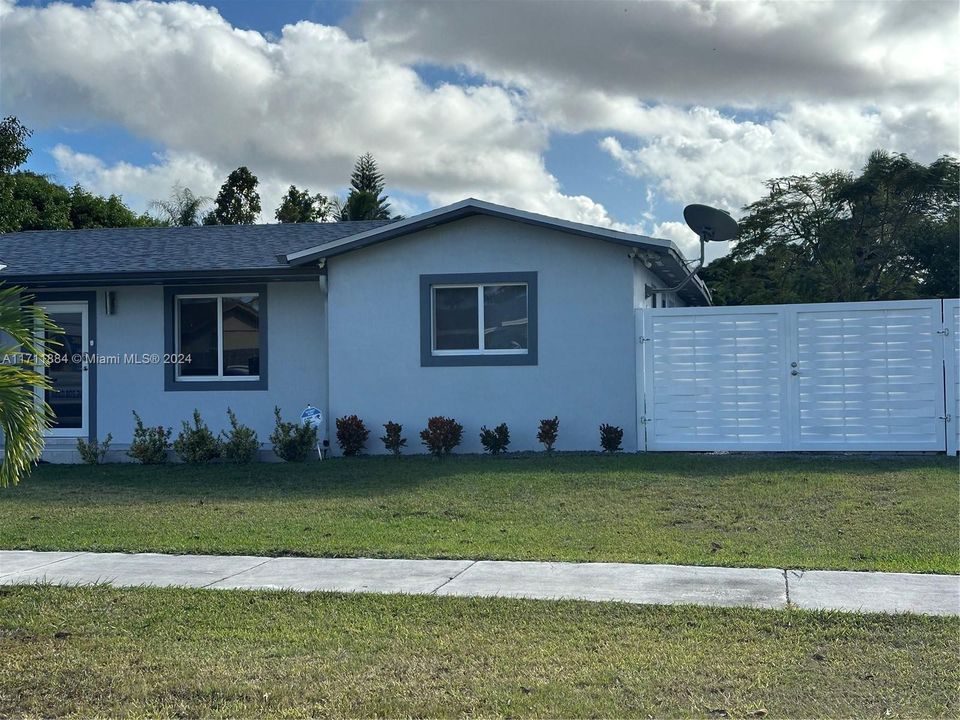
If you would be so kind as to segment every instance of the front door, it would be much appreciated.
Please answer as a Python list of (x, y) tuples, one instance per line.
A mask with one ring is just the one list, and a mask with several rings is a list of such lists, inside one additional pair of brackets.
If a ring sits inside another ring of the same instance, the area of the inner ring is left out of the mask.
[(57, 345), (49, 344), (46, 350), (52, 360), (43, 370), (51, 382), (52, 388), (40, 392), (53, 411), (55, 418), (48, 435), (52, 437), (86, 437), (89, 430), (89, 366), (87, 360), (90, 347), (88, 317), (89, 307), (86, 302), (47, 302), (42, 304), (51, 319), (62, 331), (48, 334), (47, 341), (57, 341)]

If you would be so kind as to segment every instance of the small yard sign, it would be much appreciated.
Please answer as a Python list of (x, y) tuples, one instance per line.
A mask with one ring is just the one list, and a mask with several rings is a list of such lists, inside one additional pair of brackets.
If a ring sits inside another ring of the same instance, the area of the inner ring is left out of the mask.
[(325, 435), (325, 431), (324, 420), (322, 411), (315, 407), (309, 404), (300, 415), (301, 425), (315, 427), (317, 431), (317, 449), (319, 459), (323, 460), (323, 443)]

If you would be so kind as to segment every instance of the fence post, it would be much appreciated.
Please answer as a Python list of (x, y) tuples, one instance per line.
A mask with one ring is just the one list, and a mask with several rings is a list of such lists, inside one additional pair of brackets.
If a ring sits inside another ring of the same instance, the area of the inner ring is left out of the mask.
[(634, 338), (635, 360), (636, 393), (635, 416), (636, 420), (637, 448), (638, 452), (643, 452), (647, 450), (645, 419), (645, 403), (644, 344), (642, 340), (644, 333), (644, 310), (639, 308), (635, 310), (635, 329)]

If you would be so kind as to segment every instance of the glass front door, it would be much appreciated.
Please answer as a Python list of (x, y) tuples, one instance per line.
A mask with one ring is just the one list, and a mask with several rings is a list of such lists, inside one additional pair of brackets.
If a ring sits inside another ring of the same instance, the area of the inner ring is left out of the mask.
[(89, 369), (86, 355), (89, 351), (88, 324), (88, 303), (47, 303), (44, 307), (51, 319), (62, 331), (48, 334), (48, 341), (56, 341), (57, 345), (50, 343), (46, 349), (52, 361), (43, 369), (53, 386), (43, 392), (43, 398), (52, 409), (55, 416), (54, 423), (48, 434), (52, 436), (78, 437), (87, 435), (88, 419), (88, 383)]

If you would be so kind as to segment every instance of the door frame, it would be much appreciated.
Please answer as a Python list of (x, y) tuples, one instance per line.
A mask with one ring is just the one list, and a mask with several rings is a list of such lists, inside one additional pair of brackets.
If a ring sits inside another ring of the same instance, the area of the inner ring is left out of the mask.
[[(86, 332), (86, 347), (84, 351), (93, 357), (97, 351), (97, 291), (81, 292), (33, 292), (33, 304), (55, 311), (58, 306), (77, 306), (85, 304)], [(97, 362), (83, 363), (87, 370), (83, 373), (82, 386), (84, 394), (84, 426), (79, 429), (61, 429), (53, 428), (44, 433), (49, 440), (72, 439), (85, 436), (88, 441), (97, 440)]]

